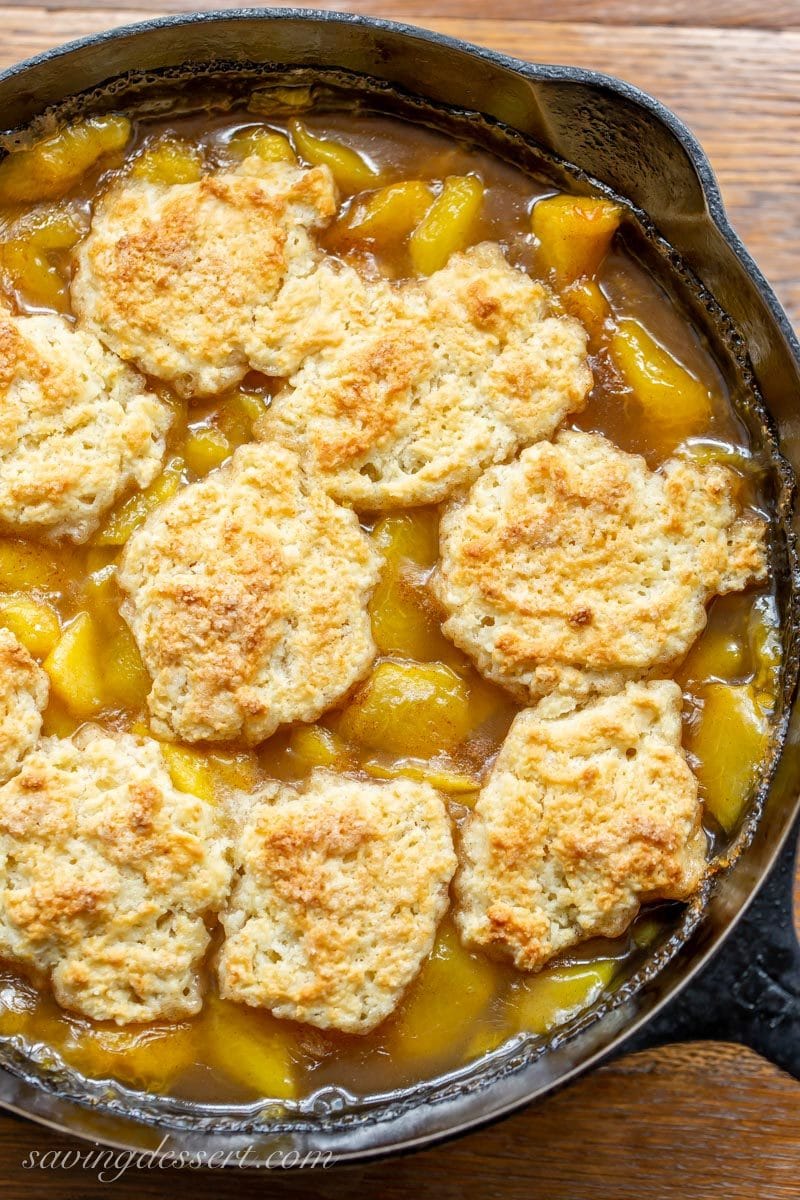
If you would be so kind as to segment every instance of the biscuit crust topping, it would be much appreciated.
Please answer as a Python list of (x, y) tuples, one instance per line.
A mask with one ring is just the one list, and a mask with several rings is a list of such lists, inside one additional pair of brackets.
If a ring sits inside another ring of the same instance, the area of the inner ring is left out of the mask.
[(271, 374), (292, 375), (261, 424), (262, 437), (283, 439), (299, 451), (308, 469), (337, 500), (369, 510), (439, 502), (478, 477), (483, 468), (508, 458), (520, 447), (550, 436), (567, 414), (583, 408), (591, 385), (584, 329), (572, 318), (553, 314), (548, 289), (509, 265), (498, 245), (484, 244), (452, 257), (446, 267), (425, 280), (395, 285), (365, 280), (355, 270), (323, 263), (316, 272), (290, 281), (278, 301), (254, 327), (262, 346), (251, 351), (251, 364)]
[(29, 653), (9, 630), (0, 627), (0, 783), (5, 782), (19, 767), (24, 757), (38, 742), (42, 724), (42, 713), (47, 703), (49, 692), (49, 677), (36, 663)]
[(736, 476), (720, 463), (702, 467), (688, 460), (672, 459), (651, 473), (642, 458), (623, 452), (602, 436), (571, 431), (524, 451), (516, 462), (489, 470), (465, 497), (454, 501), (441, 522), (441, 567), (435, 586), (447, 616), (442, 629), (490, 677), (524, 699), (558, 691), (579, 696), (619, 690), (625, 682), (680, 661), (706, 623), (706, 605), (713, 595), (739, 590), (766, 577), (765, 522), (753, 516), (741, 516), (735, 497)]
[(158, 472), (165, 448), (165, 435), (173, 418), (170, 408), (149, 391), (140, 376), (103, 347), (94, 334), (74, 329), (64, 318), (55, 315), (15, 317), (0, 311), (0, 527), (9, 532), (84, 542), (97, 527), (103, 514), (128, 487), (146, 487)]
[(366, 604), (378, 577), (378, 557), (352, 512), (341, 507), (307, 482), (295, 455), (275, 443), (242, 447), (227, 467), (187, 487), (153, 513), (128, 542), (117, 576), (126, 598), (122, 608), (154, 683), (148, 700), (155, 732), (189, 741), (242, 739), (255, 744), (289, 721), (312, 721), (339, 699), (366, 673), (376, 653)]
[(168, 382), (182, 395), (212, 395), (238, 383), (249, 369), (245, 349), (257, 309), (270, 305), (289, 276), (310, 272), (319, 254), (309, 232), (326, 224), (335, 214), (336, 192), (327, 167), (305, 169), (286, 162), (269, 163), (252, 156), (236, 170), (207, 175), (196, 182), (172, 185), (125, 178), (108, 191), (96, 207), (90, 233), (79, 249), (71, 300), (81, 323), (121, 357), (136, 362), (145, 373)]
[(463, 865), (457, 880), (457, 923), (466, 943), (512, 959), (520, 970), (537, 970), (557, 953), (596, 935), (615, 937), (623, 932), (644, 900), (684, 898), (696, 890), (704, 873), (706, 841), (701, 826), (697, 783), (681, 748), (681, 691), (672, 680), (630, 685), (619, 695), (598, 699), (581, 710), (560, 716), (550, 700), (517, 716), (463, 836)]
[(88, 729), (75, 739), (48, 738), (27, 756), (18, 775), (0, 788), (0, 955), (50, 977), (58, 1003), (92, 1018), (124, 1024), (160, 1019), (177, 1020), (198, 1012), (202, 1004), (198, 968), (210, 940), (203, 917), (219, 909), (226, 899), (231, 875), (228, 845), (220, 827), (219, 815), (208, 803), (174, 788), (157, 744)]
[(240, 875), (222, 919), (227, 937), (218, 963), (222, 997), (270, 1009), (277, 1016), (352, 1033), (368, 1033), (393, 1010), (433, 946), (435, 931), (448, 906), (448, 885), (456, 867), (449, 821), (442, 797), (428, 784), (403, 780), (371, 784), (318, 769), (303, 788), (275, 785), (267, 790), (246, 821), (235, 850)]

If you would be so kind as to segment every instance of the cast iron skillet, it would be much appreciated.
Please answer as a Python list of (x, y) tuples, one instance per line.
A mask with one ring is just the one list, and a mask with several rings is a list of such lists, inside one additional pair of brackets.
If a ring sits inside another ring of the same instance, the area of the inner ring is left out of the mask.
[[(522, 1037), (467, 1069), (414, 1088), (361, 1101), (330, 1088), (290, 1111), (269, 1103), (242, 1107), (203, 1106), (139, 1095), (114, 1084), (92, 1082), (24, 1051), (12, 1038), (0, 1042), (0, 1105), (85, 1138), (139, 1150), (230, 1153), (250, 1146), (250, 1162), (266, 1161), (275, 1150), (301, 1162), (321, 1151), (345, 1161), (413, 1148), (484, 1123), (554, 1089), (622, 1045), (697, 1035), (747, 1039), (800, 1076), (800, 1040), (797, 1027), (800, 974), (790, 915), (790, 829), (797, 810), (799, 715), (795, 703), (800, 587), (794, 537), (793, 477), (800, 464), (800, 346), (774, 295), (728, 223), (709, 163), (691, 134), (667, 109), (641, 92), (612, 78), (573, 68), (527, 64), (414, 28), (360, 16), (289, 10), (223, 12), (156, 20), (73, 43), (0, 74), (0, 127), (10, 130), (88, 110), (135, 105), (179, 86), (188, 94), (289, 76), (305, 83), (309, 78), (360, 91), (366, 102), (434, 123), (579, 187), (598, 185), (628, 200), (638, 213), (638, 250), (662, 275), (667, 271), (681, 300), (715, 346), (754, 439), (769, 464), (786, 665), (778, 718), (751, 814), (703, 892), (686, 910), (680, 927), (613, 996), (556, 1033), (545, 1046)], [(676, 1002), (673, 998), (727, 939), (726, 951)], [(786, 844), (782, 861), (748, 915), (742, 916)]]

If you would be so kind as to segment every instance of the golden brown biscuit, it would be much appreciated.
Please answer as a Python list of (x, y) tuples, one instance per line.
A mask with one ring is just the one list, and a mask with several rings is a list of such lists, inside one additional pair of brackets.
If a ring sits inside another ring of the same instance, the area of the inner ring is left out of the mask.
[(72, 286), (72, 304), (81, 322), (124, 359), (135, 361), (145, 373), (167, 381), (184, 396), (213, 394), (235, 385), (249, 369), (244, 350), (256, 308), (270, 304), (287, 278), (310, 271), (319, 256), (309, 231), (326, 224), (336, 212), (335, 187), (327, 167), (302, 168), (286, 163), (269, 163), (249, 157), (237, 170), (204, 176), (199, 182), (169, 185), (127, 178), (114, 185), (96, 206), (90, 232), (77, 251), (77, 270)]
[(649, 471), (643, 458), (622, 452), (601, 435), (563, 431), (554, 444), (542, 443), (524, 451), (516, 462), (489, 470), (470, 491), (447, 509), (441, 521), (441, 566), (434, 588), (448, 616), (443, 631), (474, 660), (483, 673), (524, 699), (556, 691), (579, 695), (618, 690), (625, 681), (679, 661), (706, 624), (706, 602), (715, 595), (740, 589), (766, 577), (765, 524), (761, 519), (741, 515), (735, 499), (736, 475), (718, 464), (702, 467), (685, 460), (670, 460), (656, 472)]
[(91, 333), (76, 331), (65, 319), (55, 316), (16, 317), (0, 312), (0, 528), (12, 532), (83, 541), (96, 529), (105, 510), (131, 485), (146, 486), (158, 472), (165, 447), (164, 437), (172, 419), (171, 410), (147, 390), (141, 377), (106, 350)]
[(446, 267), (425, 280), (396, 285), (383, 281), (367, 281), (351, 268), (324, 262), (315, 273), (292, 280), (253, 330), (262, 342), (249, 350), (252, 365), (270, 374), (294, 374), (260, 423), (259, 436), (280, 439), (299, 451), (307, 468), (338, 501), (370, 510), (438, 502), (475, 479), (487, 465), (508, 459), (519, 447), (551, 435), (566, 415), (582, 408), (591, 385), (584, 330), (571, 318), (553, 315), (547, 289), (507, 263), (498, 245), (485, 244), (453, 256)]
[(219, 960), (220, 994), (232, 1000), (270, 1009), (277, 1016), (353, 1033), (367, 1033), (391, 1013), (432, 948), (437, 926), (448, 906), (448, 885), (456, 867), (449, 821), (442, 797), (427, 784), (403, 779), (385, 783), (365, 782), (317, 769), (304, 786), (273, 785), (251, 812), (237, 844), (236, 859), (240, 874), (222, 922), (227, 935)]
[(698, 888), (705, 866), (705, 836), (701, 828), (698, 786), (681, 749), (681, 691), (673, 681), (629, 684), (622, 694), (598, 699), (580, 711), (548, 717), (551, 699), (517, 716), (463, 835), (463, 865), (457, 878), (457, 924), (465, 943), (511, 959), (521, 970), (538, 970), (555, 954), (593, 936), (618, 937), (636, 915), (641, 901), (685, 898)]
[(47, 703), (49, 692), (49, 681), (46, 674), (9, 630), (0, 627), (0, 782), (4, 782), (18, 769), (23, 758), (38, 742), (42, 724), (42, 713)]
[(226, 899), (231, 877), (229, 846), (221, 830), (218, 812), (204, 801), (174, 789), (157, 744), (87, 729), (74, 740), (49, 738), (27, 756), (18, 775), (0, 788), (0, 956), (50, 976), (58, 1003), (92, 1018), (124, 1024), (161, 1019), (178, 1020), (199, 1011), (202, 1001), (197, 968), (210, 940), (203, 917), (219, 909)]
[(353, 515), (307, 481), (294, 454), (275, 444), (242, 446), (229, 465), (184, 489), (155, 512), (131, 537), (121, 561), (117, 580), (127, 596), (122, 608), (153, 681), (149, 704), (156, 733), (189, 741), (242, 738), (255, 744), (284, 723), (313, 720), (343, 696), (367, 672), (375, 654), (366, 602), (379, 574), (379, 558)]

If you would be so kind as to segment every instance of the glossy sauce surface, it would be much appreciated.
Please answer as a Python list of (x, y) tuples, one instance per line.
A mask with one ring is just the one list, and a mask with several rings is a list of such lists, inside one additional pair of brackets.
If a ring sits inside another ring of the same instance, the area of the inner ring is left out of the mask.
[[(634, 259), (619, 233), (592, 277), (568, 278), (532, 231), (533, 204), (554, 189), (484, 152), (393, 118), (365, 113), (304, 111), (299, 93), (300, 125), (289, 115), (238, 110), (136, 124), (121, 146), (118, 128), (105, 126), (106, 152), (62, 192), (43, 175), (41, 204), (0, 191), (0, 262), (4, 290), (21, 312), (68, 311), (70, 249), (88, 226), (94, 196), (135, 155), (155, 177), (182, 183), (288, 131), (300, 161), (330, 161), (344, 196), (338, 219), (322, 238), (327, 251), (397, 280), (430, 265), (450, 238), (501, 241), (513, 262), (555, 284), (565, 309), (578, 315), (588, 327), (595, 384), (589, 404), (574, 424), (602, 433), (655, 466), (674, 451), (725, 460), (741, 473), (741, 499), (762, 509), (762, 474), (719, 368), (702, 338), (655, 280)], [(675, 923), (678, 905), (644, 910), (627, 936), (586, 945), (529, 978), (461, 948), (447, 919), (432, 955), (395, 1014), (368, 1037), (333, 1036), (218, 1000), (209, 977), (207, 1006), (192, 1022), (128, 1030), (99, 1026), (60, 1011), (52, 999), (10, 969), (0, 971), (0, 1034), (19, 1034), (45, 1057), (54, 1051), (86, 1074), (204, 1101), (241, 1102), (257, 1096), (300, 1098), (327, 1084), (361, 1094), (407, 1085), (468, 1062), (520, 1031), (544, 1034), (622, 980)], [(437, 511), (421, 509), (362, 519), (385, 559), (384, 573), (370, 607), (380, 656), (370, 677), (345, 706), (313, 726), (284, 730), (256, 749), (172, 747), (167, 756), (176, 785), (221, 803), (269, 778), (298, 780), (319, 764), (383, 779), (399, 773), (428, 779), (443, 790), (456, 825), (466, 816), (518, 706), (483, 679), (443, 636), (428, 584), (437, 559)], [(12, 627), (51, 673), (52, 691), (45, 732), (66, 736), (86, 720), (147, 734), (145, 700), (149, 684), (131, 636), (119, 614), (113, 566), (128, 535), (153, 507), (185, 484), (223, 463), (251, 431), (279, 382), (251, 375), (236, 392), (194, 405), (170, 398), (176, 414), (163, 474), (148, 490), (120, 501), (85, 548), (53, 547), (11, 538), (0, 539), (0, 622)], [(775, 599), (767, 588), (712, 602), (708, 628), (675, 673), (685, 692), (685, 744), (700, 781), (711, 844), (737, 828), (767, 742), (780, 665)], [(433, 228), (430, 207), (444, 196), (447, 221)], [(453, 233), (452, 214), (468, 213), (465, 231)], [(277, 139), (267, 152), (283, 155), (288, 142)], [(411, 184), (390, 196), (383, 188)]]

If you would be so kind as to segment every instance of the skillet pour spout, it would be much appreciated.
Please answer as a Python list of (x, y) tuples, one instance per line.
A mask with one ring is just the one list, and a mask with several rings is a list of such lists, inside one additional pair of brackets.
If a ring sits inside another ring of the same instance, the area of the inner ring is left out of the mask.
[[(320, 1154), (345, 1162), (415, 1148), (474, 1128), (545, 1094), (593, 1066), (633, 1035), (644, 1041), (712, 1034), (748, 1040), (800, 1077), (797, 944), (788, 916), (793, 847), (788, 839), (798, 810), (800, 711), (795, 703), (800, 615), (794, 476), (800, 469), (800, 345), (775, 296), (729, 225), (709, 162), (691, 134), (669, 110), (628, 84), (586, 70), (525, 63), (425, 31), (372, 18), (312, 11), (239, 9), (156, 20), (81, 40), (0, 74), (0, 125), (9, 132), (39, 121), (140, 104), (183, 88), (251, 86), (266, 77), (321, 81), (358, 92), (365, 100), (473, 139), (523, 163), (540, 163), (575, 187), (597, 187), (630, 203), (638, 222), (642, 255), (670, 270), (693, 314), (741, 384), (742, 415), (769, 462), (784, 655), (780, 709), (758, 796), (741, 831), (699, 896), (688, 906), (678, 931), (617, 992), (542, 1043), (523, 1037), (457, 1073), (402, 1091), (361, 1099), (327, 1088), (289, 1112), (271, 1105), (202, 1105), (134, 1093), (119, 1085), (87, 1080), (71, 1069), (49, 1071), (6, 1038), (0, 1049), (0, 1105), (40, 1122), (98, 1142), (165, 1155), (243, 1151), (257, 1164), (279, 1150), (301, 1164)], [(675, 999), (725, 941), (729, 942), (711, 972)], [(755, 904), (745, 911), (786, 845), (781, 865)]]

